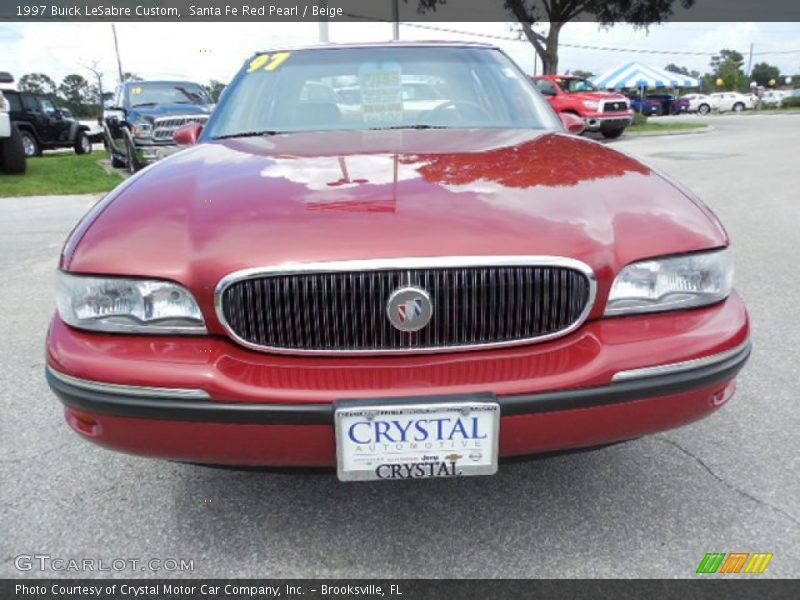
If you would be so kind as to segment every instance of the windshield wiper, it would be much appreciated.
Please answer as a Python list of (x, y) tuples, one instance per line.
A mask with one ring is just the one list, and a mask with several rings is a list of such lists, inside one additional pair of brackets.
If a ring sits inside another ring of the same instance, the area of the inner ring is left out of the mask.
[(272, 136), (281, 134), (286, 132), (271, 130), (265, 130), (263, 131), (259, 131), (243, 132), (218, 136), (217, 136), (212, 139), (223, 139), (238, 138), (249, 137)]
[(153, 106), (154, 106), (158, 103), (154, 102), (146, 102), (144, 103), (140, 103), (132, 105), (132, 108), (140, 107)]
[(388, 130), (411, 129), (419, 130), (430, 129), (448, 129), (449, 127), (440, 125), (418, 124), (411, 124), (407, 125), (390, 126), (382, 127), (372, 127), (368, 129), (375, 131), (381, 130)]

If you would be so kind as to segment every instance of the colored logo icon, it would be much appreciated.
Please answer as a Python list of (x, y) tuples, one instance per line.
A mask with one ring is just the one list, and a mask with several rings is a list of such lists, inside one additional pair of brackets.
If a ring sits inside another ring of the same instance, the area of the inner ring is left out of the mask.
[(737, 574), (741, 573), (750, 574), (758, 574), (763, 573), (766, 569), (773, 556), (773, 553), (706, 553), (704, 557), (697, 568), (696, 573), (703, 574)]

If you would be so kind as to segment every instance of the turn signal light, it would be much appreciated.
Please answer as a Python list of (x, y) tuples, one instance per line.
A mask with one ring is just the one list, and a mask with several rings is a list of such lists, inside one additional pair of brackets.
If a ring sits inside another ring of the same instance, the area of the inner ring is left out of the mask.
[(90, 415), (76, 411), (70, 408), (65, 408), (65, 417), (68, 424), (76, 431), (82, 434), (92, 437), (96, 437), (100, 432), (100, 424)]

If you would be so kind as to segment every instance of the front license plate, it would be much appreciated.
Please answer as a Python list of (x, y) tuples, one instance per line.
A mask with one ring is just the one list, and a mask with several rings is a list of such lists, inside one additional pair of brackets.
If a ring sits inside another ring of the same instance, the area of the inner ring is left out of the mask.
[(337, 474), (341, 481), (387, 480), (455, 477), (496, 474), (497, 464), (500, 412), (498, 403), (490, 396), (477, 396), (478, 400), (472, 400), (473, 396), (438, 402), (408, 400), (356, 401), (338, 403), (335, 412), (335, 430), (337, 450)]

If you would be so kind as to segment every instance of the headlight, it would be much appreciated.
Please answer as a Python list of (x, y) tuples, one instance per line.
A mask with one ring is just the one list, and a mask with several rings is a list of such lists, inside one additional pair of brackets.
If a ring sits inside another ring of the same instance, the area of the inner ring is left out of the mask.
[(112, 332), (176, 334), (206, 334), (204, 319), (192, 294), (182, 286), (166, 281), (100, 277), (75, 275), (59, 271), (57, 277), (57, 306), (60, 317), (68, 324), (81, 329)]
[(731, 250), (724, 249), (715, 251), (638, 262), (627, 266), (618, 274), (612, 285), (605, 314), (614, 315), (683, 309), (711, 304), (728, 297), (732, 287), (733, 267)]
[(148, 123), (139, 123), (131, 126), (131, 130), (134, 136), (135, 137), (145, 139), (152, 137), (152, 125)]
[(584, 101), (582, 102), (585, 108), (596, 110), (599, 106), (599, 102), (595, 101), (587, 100), (589, 101)]

